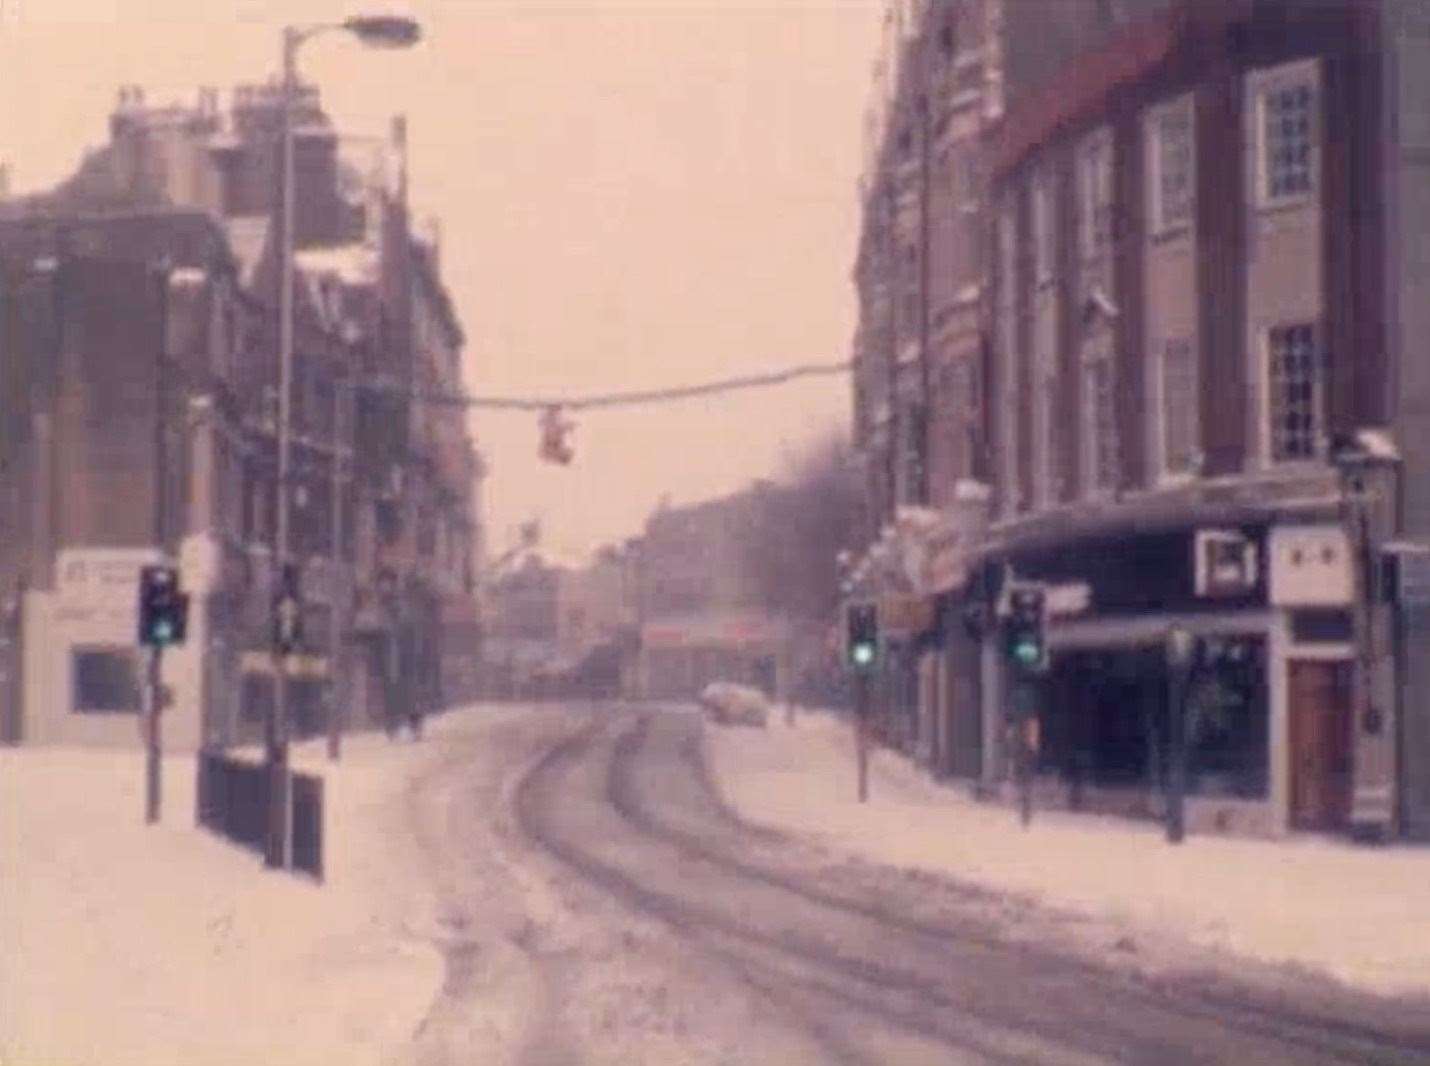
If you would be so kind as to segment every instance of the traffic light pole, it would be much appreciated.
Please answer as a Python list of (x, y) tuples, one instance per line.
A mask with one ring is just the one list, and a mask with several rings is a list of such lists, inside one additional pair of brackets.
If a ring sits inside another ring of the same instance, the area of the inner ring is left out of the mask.
[[(154, 489), (153, 506), (154, 539), (163, 563), (168, 564), (167, 511), (168, 464), (167, 431), (167, 341), (170, 279), (167, 266), (161, 263), (154, 270), (158, 291), (158, 338), (155, 350)], [(145, 769), (145, 824), (159, 823), (161, 815), (161, 743), (160, 716), (162, 712), (162, 669), (161, 646), (152, 646), (148, 676), (148, 712), (145, 727), (146, 764)]]
[(148, 666), (148, 704), (145, 727), (146, 757), (145, 824), (154, 824), (159, 821), (161, 812), (161, 717), (163, 705), (161, 657), (163, 647), (155, 645), (151, 648)]
[(1169, 755), (1166, 835), (1169, 843), (1182, 843), (1185, 833), (1185, 802), (1187, 759), (1185, 703), (1186, 699), (1187, 680), (1183, 668), (1173, 667), (1169, 685), (1169, 720), (1168, 739)]
[(869, 744), (870, 679), (867, 671), (859, 670), (855, 674), (855, 730), (858, 798), (861, 804), (868, 801)]
[(1166, 654), (1168, 685), (1168, 759), (1166, 793), (1166, 834), (1168, 842), (1176, 844), (1183, 842), (1185, 832), (1185, 801), (1188, 756), (1186, 706), (1193, 675), (1200, 657), (1199, 641), (1180, 625), (1174, 625), (1166, 636)]
[(339, 761), (345, 711), (345, 701), (339, 687), (343, 676), (341, 669), (345, 616), (350, 600), (343, 557), (343, 471), (342, 467), (343, 415), (346, 398), (352, 395), (347, 381), (339, 380), (334, 387), (334, 415), (331, 502), (331, 532), (332, 585), (330, 591), (329, 632), (329, 677), (328, 694), (329, 700), (327, 753), (330, 760)]
[[(298, 30), (290, 27), (284, 29), (280, 145), (282, 165), (279, 247), (279, 383), (277, 441), (277, 497), (274, 562), (276, 574), (283, 575), (289, 559), (292, 391), (294, 327), (294, 245), (295, 173), (293, 131), (294, 97), (297, 91), (296, 52), (303, 38)], [(285, 868), (289, 865), (290, 821), (287, 729), (288, 703), (286, 650), (275, 635), (273, 703), (266, 724), (266, 738), (269, 795), (265, 860), (267, 867)]]

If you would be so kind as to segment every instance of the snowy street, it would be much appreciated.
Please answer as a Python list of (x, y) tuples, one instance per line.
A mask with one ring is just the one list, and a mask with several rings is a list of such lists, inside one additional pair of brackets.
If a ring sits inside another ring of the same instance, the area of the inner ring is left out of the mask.
[[(147, 831), (139, 824), (138, 763), (129, 753), (5, 752), (0, 991), (0, 1061), (9, 1066), (147, 1062), (369, 1062), (386, 1066), (442, 1066), (459, 1063), (1285, 1063), (1430, 1061), (1430, 1012), (1410, 1002), (1376, 999), (1308, 975), (1194, 946), (1177, 926), (1154, 938), (1125, 915), (1063, 909), (1060, 896), (995, 889), (996, 863), (965, 877), (915, 829), (949, 817), (886, 757), (877, 761), (873, 803), (855, 816), (838, 799), (852, 780), (833, 720), (804, 714), (794, 728), (716, 730), (686, 710), (613, 705), (479, 708), (434, 719), (423, 743), (352, 737), (337, 768), (324, 762), (320, 746), (297, 749), (295, 763), (323, 773), (331, 788), (329, 880), (323, 886), (263, 871), (255, 857), (192, 828), (192, 761), (170, 760), (164, 825)], [(926, 853), (927, 862), (861, 843), (859, 817)], [(49, 781), (49, 818), (14, 818), (23, 787)], [(1010, 812), (975, 806), (983, 821), (1010, 832)], [(910, 834), (890, 831), (889, 816), (901, 817)]]

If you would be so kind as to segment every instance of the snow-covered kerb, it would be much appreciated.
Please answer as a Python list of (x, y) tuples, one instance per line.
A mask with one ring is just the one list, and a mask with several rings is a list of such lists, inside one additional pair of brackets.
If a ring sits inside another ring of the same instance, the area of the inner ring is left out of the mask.
[(1157, 826), (1062, 812), (1038, 812), (1029, 830), (1020, 829), (1015, 810), (974, 802), (963, 788), (937, 786), (889, 751), (876, 753), (869, 803), (857, 803), (852, 739), (847, 724), (824, 714), (802, 714), (792, 729), (776, 714), (767, 732), (708, 729), (711, 767), (731, 806), (749, 821), (813, 835), (833, 847), (876, 862), (921, 869), (1088, 914), (1155, 937), (1177, 936), (1198, 945), (1277, 964), (1297, 964), (1372, 991), (1430, 994), (1430, 924), (1425, 920), (1430, 851), (1411, 848), (1368, 849), (1317, 836), (1270, 842), (1193, 835), (1181, 846), (1169, 846)]

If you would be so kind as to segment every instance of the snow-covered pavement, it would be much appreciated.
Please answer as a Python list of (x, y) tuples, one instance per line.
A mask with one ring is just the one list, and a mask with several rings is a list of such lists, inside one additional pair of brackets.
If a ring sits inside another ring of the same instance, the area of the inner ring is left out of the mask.
[(730, 805), (748, 821), (806, 835), (870, 861), (932, 872), (1094, 918), (1127, 930), (1132, 944), (1171, 937), (1220, 953), (1319, 972), (1369, 992), (1430, 994), (1430, 850), (1405, 847), (1373, 849), (1310, 836), (1278, 842), (1192, 836), (1180, 847), (1168, 845), (1156, 825), (1083, 815), (1040, 811), (1025, 831), (1012, 810), (971, 800), (966, 788), (939, 786), (892, 752), (879, 751), (873, 761), (869, 803), (858, 804), (852, 736), (847, 723), (821, 713), (801, 713), (792, 729), (779, 713), (766, 730), (708, 729), (709, 762)]
[[(404, 784), (441, 753), (440, 743), (392, 743), (382, 736), (349, 737), (339, 766), (328, 765), (320, 742), (294, 748), (294, 764), (319, 771), (327, 782), (327, 883), (320, 887), (299, 876), (264, 871), (257, 856), (194, 826), (194, 758), (165, 759), (163, 823), (142, 825), (142, 753), (25, 748), (0, 751), (0, 1062), (7, 1066), (70, 1066), (177, 1063), (377, 1064), (389, 1049), (407, 1042), (442, 982), (442, 956), (426, 939), (434, 903), (426, 870), (401, 824)], [(439, 738), (447, 722), (438, 720), (432, 732)]]

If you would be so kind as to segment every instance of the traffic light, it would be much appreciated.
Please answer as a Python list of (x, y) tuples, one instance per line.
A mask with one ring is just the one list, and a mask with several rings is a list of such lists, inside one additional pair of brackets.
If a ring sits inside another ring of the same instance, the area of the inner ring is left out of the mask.
[(1009, 593), (1009, 615), (1006, 627), (1005, 646), (1007, 656), (1015, 667), (1028, 673), (1041, 673), (1047, 666), (1048, 655), (1046, 641), (1046, 604), (1045, 589), (1035, 585), (1013, 586)]
[(180, 591), (178, 569), (168, 566), (146, 566), (141, 569), (139, 596), (139, 641), (141, 645), (156, 647), (184, 643), (188, 608), (188, 595)]
[(563, 417), (559, 406), (550, 406), (543, 412), (540, 423), (541, 437), (539, 455), (543, 460), (561, 465), (568, 465), (574, 456), (574, 451), (567, 438), (574, 428), (574, 424)]
[(278, 589), (274, 597), (273, 612), (273, 637), (275, 646), (283, 653), (291, 653), (303, 644), (303, 610), (300, 592), (298, 569), (295, 564), (288, 563), (283, 566)]
[(876, 605), (869, 603), (849, 604), (847, 611), (847, 653), (850, 665), (858, 670), (867, 670), (873, 666), (877, 657), (878, 637), (878, 626)]

